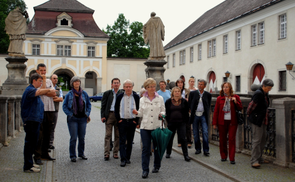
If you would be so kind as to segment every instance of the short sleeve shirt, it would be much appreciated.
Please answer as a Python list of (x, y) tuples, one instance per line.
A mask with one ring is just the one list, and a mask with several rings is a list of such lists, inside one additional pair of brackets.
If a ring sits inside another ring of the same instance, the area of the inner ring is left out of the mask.
[[(48, 97), (48, 96), (47, 96), (44, 95), (40, 96), (44, 104), (44, 111), (55, 111), (55, 107), (54, 102), (52, 97)], [(50, 79), (46, 79), (46, 89), (54, 89), (53, 83), (52, 82)]]

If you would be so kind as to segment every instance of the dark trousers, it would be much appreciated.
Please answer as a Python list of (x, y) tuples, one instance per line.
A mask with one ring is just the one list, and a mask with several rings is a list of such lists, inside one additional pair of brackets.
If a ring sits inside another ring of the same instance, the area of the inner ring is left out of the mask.
[[(143, 146), (142, 151), (142, 170), (145, 171), (149, 172), (150, 152), (151, 152), (151, 142), (152, 138), (151, 133), (153, 130), (149, 130), (141, 129), (140, 132)], [(156, 168), (160, 168), (161, 166), (161, 160), (157, 149), (155, 147), (154, 152), (154, 167)]]
[(54, 111), (45, 111), (43, 121), (40, 127), (39, 137), (36, 149), (34, 153), (35, 156), (33, 157), (36, 159), (40, 159), (42, 155), (43, 156), (45, 157), (49, 155), (48, 152), (49, 145), (50, 139), (50, 132), (51, 130), (54, 117)]
[[(229, 152), (229, 157), (230, 161), (235, 161), (235, 155), (236, 141), (236, 137), (237, 125), (231, 125), (231, 120), (224, 120), (224, 125), (218, 125), (219, 136), (219, 140), (220, 154), (222, 159), (227, 159), (227, 156)], [(227, 146), (227, 134), (228, 136), (229, 151), (228, 153)]]
[[(189, 123), (190, 120), (190, 118), (188, 122), (187, 120), (186, 127), (186, 140), (187, 144), (192, 144), (192, 129), (190, 121)], [(181, 144), (181, 142), (178, 134), (178, 144)]]
[(37, 145), (39, 133), (40, 128), (40, 124), (39, 122), (31, 121), (27, 121), (25, 125), (24, 123), (24, 129), (26, 133), (25, 139), (24, 150), (24, 163), (23, 170), (27, 170), (33, 167), (33, 158), (32, 156)]
[(54, 140), (54, 136), (55, 128), (57, 123), (58, 115), (58, 111), (55, 111), (53, 115), (54, 116), (53, 121), (51, 128), (50, 135), (50, 140), (49, 145), (53, 145)]
[(133, 142), (136, 125), (133, 121), (132, 119), (127, 120), (123, 119), (121, 123), (118, 123), (119, 135), (120, 142), (120, 146), (119, 148), (121, 161), (126, 161), (130, 160), (131, 155), (132, 151), (132, 144)]
[(166, 153), (169, 154), (171, 154), (172, 150), (173, 140), (176, 132), (177, 130), (178, 138), (180, 141), (183, 153), (184, 156), (188, 156), (187, 142), (185, 137), (186, 135), (186, 123), (182, 122), (178, 122), (180, 123), (168, 123), (168, 129), (173, 132), (173, 133), (168, 144)]

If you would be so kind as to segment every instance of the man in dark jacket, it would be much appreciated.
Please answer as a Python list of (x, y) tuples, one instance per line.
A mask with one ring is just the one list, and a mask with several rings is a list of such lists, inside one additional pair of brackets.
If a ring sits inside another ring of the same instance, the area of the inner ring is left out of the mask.
[(109, 160), (110, 152), (110, 144), (112, 136), (112, 131), (114, 126), (115, 137), (114, 144), (113, 157), (118, 160), (119, 142), (119, 132), (118, 130), (116, 118), (114, 113), (115, 109), (116, 96), (123, 92), (122, 90), (119, 90), (120, 84), (120, 80), (117, 78), (113, 78), (111, 82), (112, 89), (105, 92), (104, 92), (101, 103), (101, 120), (104, 124), (105, 122), (106, 130), (104, 148), (104, 158), (105, 160)]
[(118, 95), (116, 100), (115, 107), (115, 115), (118, 122), (119, 135), (120, 141), (120, 154), (121, 162), (120, 166), (125, 168), (126, 164), (130, 164), (130, 159), (132, 151), (132, 145), (134, 137), (135, 129), (138, 124), (138, 118), (131, 112), (135, 109), (138, 110), (139, 108), (139, 96), (135, 93), (137, 92), (132, 91), (134, 84), (131, 80), (127, 79), (128, 80), (125, 80), (123, 84), (123, 88), (125, 92)]
[(252, 145), (251, 162), (251, 166), (254, 168), (258, 168), (260, 167), (260, 163), (269, 163), (269, 161), (263, 160), (262, 156), (264, 148), (264, 146), (266, 142), (266, 137), (267, 133), (266, 132), (268, 121), (268, 116), (269, 98), (268, 93), (272, 88), (274, 85), (273, 81), (270, 79), (265, 79), (262, 84), (262, 85), (259, 89), (255, 91), (254, 95), (252, 97), (251, 101), (248, 106), (247, 111), (248, 120), (252, 123), (251, 128), (252, 126)]
[(207, 83), (205, 80), (201, 79), (199, 80), (198, 81), (198, 90), (190, 92), (189, 99), (189, 105), (191, 112), (191, 116), (190, 120), (193, 125), (193, 129), (195, 148), (196, 150), (195, 154), (200, 154), (201, 152), (201, 146), (199, 133), (199, 129), (200, 123), (202, 128), (203, 146), (203, 151), (205, 156), (209, 156), (209, 150), (208, 129), (208, 120), (210, 112), (210, 110), (212, 95), (208, 92), (204, 91), (204, 87), (205, 88)]

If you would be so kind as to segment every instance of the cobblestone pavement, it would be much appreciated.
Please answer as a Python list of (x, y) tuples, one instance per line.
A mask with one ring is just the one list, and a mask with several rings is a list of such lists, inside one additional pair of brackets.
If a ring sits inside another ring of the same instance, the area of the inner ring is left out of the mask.
[[(243, 154), (236, 154), (236, 165), (232, 165), (228, 162), (222, 163), (219, 158), (219, 148), (210, 144), (210, 157), (206, 157), (202, 154), (194, 155), (194, 149), (189, 149), (189, 155), (193, 160), (190, 162), (185, 162), (182, 155), (178, 154), (182, 150), (175, 145), (170, 159), (163, 158), (160, 172), (156, 174), (150, 173), (148, 179), (142, 179), (140, 136), (138, 132), (135, 135), (133, 150), (131, 158), (131, 163), (125, 167), (120, 167), (120, 159), (110, 158), (109, 162), (103, 160), (103, 147), (105, 130), (104, 125), (100, 120), (100, 102), (92, 103), (91, 121), (87, 127), (85, 151), (88, 160), (82, 160), (78, 158), (76, 163), (71, 162), (69, 156), (69, 134), (66, 122), (66, 115), (61, 111), (59, 115), (55, 138), (55, 150), (50, 154), (58, 160), (51, 162), (44, 161), (44, 165), (41, 168), (41, 173), (30, 174), (22, 172), (23, 160), (23, 149), (25, 132), (21, 132), (17, 134), (16, 138), (12, 139), (9, 146), (0, 148), (0, 181), (10, 182), (19, 181), (24, 181), (33, 182), (44, 181), (48, 182), (55, 181), (65, 182), (80, 181), (161, 181), (208, 181), (212, 182), (216, 181), (220, 182), (225, 181), (295, 181), (295, 172), (294, 168), (283, 168), (271, 164), (263, 165), (261, 169), (254, 169), (250, 167), (250, 157)], [(150, 172), (152, 169), (153, 156), (150, 163)]]

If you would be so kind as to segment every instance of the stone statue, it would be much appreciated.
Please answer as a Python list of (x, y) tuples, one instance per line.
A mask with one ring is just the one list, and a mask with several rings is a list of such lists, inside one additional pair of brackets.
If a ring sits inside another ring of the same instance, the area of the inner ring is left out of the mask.
[(162, 60), (166, 57), (165, 54), (162, 42), (162, 40), (164, 41), (165, 32), (164, 27), (164, 25), (161, 20), (160, 17), (155, 17), (156, 13), (152, 12), (151, 14), (151, 18), (148, 21), (144, 26), (143, 29), (144, 35), (144, 39), (145, 43), (150, 45), (150, 49), (149, 60)]
[(10, 43), (8, 50), (9, 56), (14, 57), (25, 57), (23, 51), (23, 42), (26, 38), (25, 39), (25, 34), (27, 29), (27, 25), (26, 20), (28, 17), (28, 15), (26, 11), (24, 12), (21, 11), (19, 7), (18, 7), (10, 12), (5, 20), (5, 30), (8, 35), (9, 35)]

